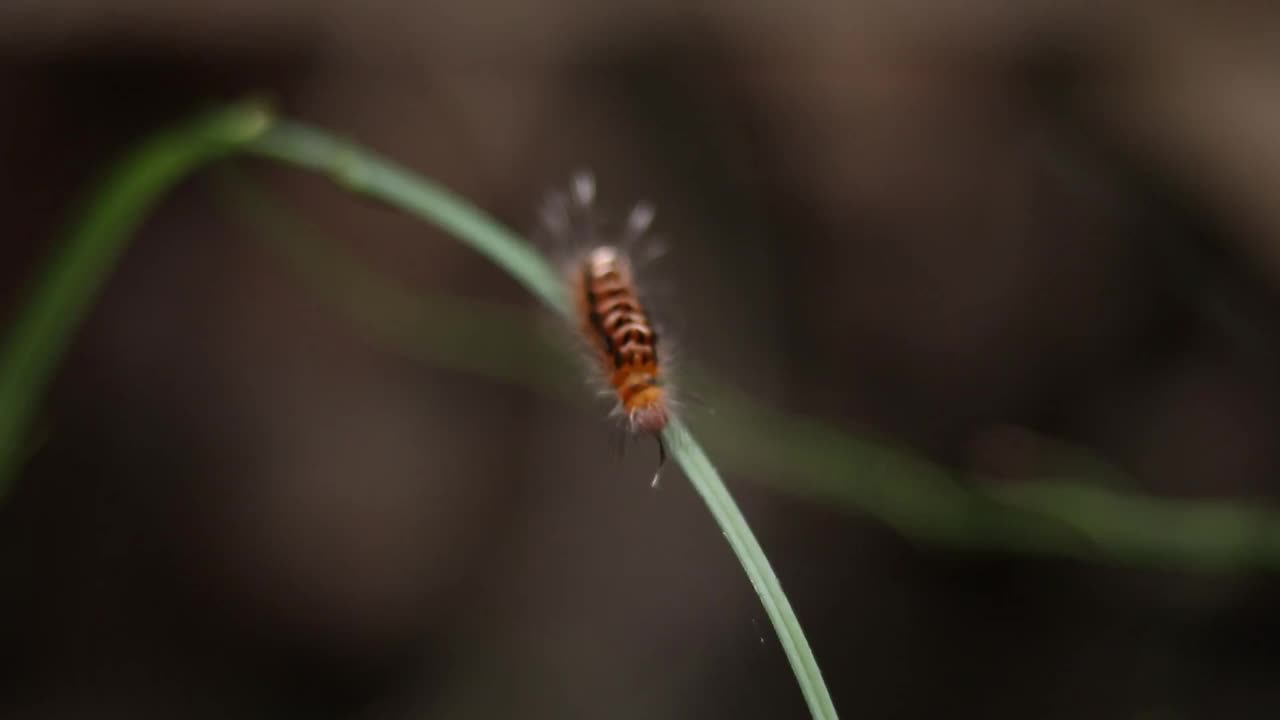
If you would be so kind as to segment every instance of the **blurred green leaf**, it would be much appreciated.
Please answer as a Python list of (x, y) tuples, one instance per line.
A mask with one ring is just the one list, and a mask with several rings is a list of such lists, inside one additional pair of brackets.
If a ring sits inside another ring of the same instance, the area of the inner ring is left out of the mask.
[[(290, 123), (276, 124), (262, 107), (247, 104), (234, 106), (146, 141), (106, 178), (42, 275), (26, 306), (20, 312), (0, 359), (0, 494), (22, 462), (19, 449), (44, 390), (73, 335), (135, 231), (166, 190), (205, 163), (246, 147), (279, 160), (325, 173), (350, 190), (381, 199), (441, 227), (512, 274), (548, 306), (565, 315), (569, 306), (560, 277), (542, 256), (509, 231), (455, 195), (369, 152), (313, 129)], [(714, 467), (682, 424), (674, 423), (664, 432), (671, 451), (705, 501), (744, 568), (775, 628), (814, 718), (837, 717), (816, 662), (796, 618), (764, 554)], [(383, 294), (384, 309), (396, 299)], [(418, 306), (406, 303), (403, 310), (413, 312)], [(375, 286), (367, 283), (362, 290), (373, 292)], [(323, 265), (311, 270), (325, 273)]]
[[(1129, 491), (1136, 481), (1093, 455), (1061, 443), (1038, 441), (1046, 463), (1031, 480), (997, 482), (988, 478), (962, 476), (907, 449), (841, 431), (823, 422), (772, 411), (686, 360), (682, 377), (717, 414), (696, 426), (700, 439), (716, 452), (721, 465), (780, 491), (848, 512), (864, 513), (888, 524), (908, 538), (950, 548), (1034, 554), (1191, 571), (1226, 572), (1255, 568), (1280, 570), (1280, 513), (1235, 502), (1160, 498)], [(561, 398), (574, 397), (564, 378), (572, 375), (571, 358), (536, 333), (537, 321), (528, 311), (403, 288), (318, 231), (279, 209), (243, 176), (229, 197), (236, 214), (273, 248), (282, 249), (284, 262), (307, 278), (311, 287), (343, 310), (352, 322), (426, 363), (515, 383)], [(494, 358), (525, 358), (533, 362), (504, 362)]]
[(0, 356), (0, 497), (6, 494), (14, 476), (24, 461), (23, 443), (46, 388), (75, 333), (133, 235), (165, 191), (199, 167), (250, 142), (270, 126), (271, 116), (264, 106), (246, 102), (213, 112), (183, 127), (152, 136), (131, 153), (100, 182), (90, 200), (33, 283), (6, 336)]

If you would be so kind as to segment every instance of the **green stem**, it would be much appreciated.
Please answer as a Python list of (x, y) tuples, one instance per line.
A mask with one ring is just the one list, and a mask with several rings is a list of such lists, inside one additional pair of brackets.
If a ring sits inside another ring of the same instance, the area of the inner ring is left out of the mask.
[[(546, 305), (567, 316), (570, 307), (559, 275), (541, 255), (514, 234), (457, 196), (374, 154), (309, 127), (280, 122), (250, 147), (263, 155), (325, 173), (344, 187), (391, 204), (444, 229), (510, 273)], [(814, 719), (837, 718), (834, 706), (803, 631), (767, 559), (724, 484), (698, 443), (682, 424), (675, 423), (665, 431), (673, 455), (707, 505), (741, 563), (772, 622)]]
[(206, 163), (231, 152), (261, 135), (270, 126), (271, 115), (259, 104), (244, 103), (213, 112), (184, 127), (154, 135), (134, 151), (98, 185), (99, 189), (50, 259), (9, 330), (0, 357), (0, 497), (4, 496), (25, 458), (22, 450), (28, 428), (48, 385), (74, 335), (135, 232), (166, 190)]
[[(134, 233), (167, 190), (206, 163), (243, 148), (286, 162), (326, 173), (346, 188), (379, 199), (439, 226), (502, 267), (550, 307), (565, 315), (570, 308), (559, 276), (541, 255), (504, 227), (453, 194), (355, 146), (298, 124), (273, 124), (271, 116), (259, 105), (241, 104), (210, 114), (187, 126), (153, 136), (128, 156), (105, 180), (48, 265), (11, 330), (0, 360), (0, 496), (23, 461), (19, 451), (38, 404), (65, 351)], [(752, 582), (776, 629), (814, 718), (836, 718), (834, 708), (798, 622), (774, 574), (746, 522), (702, 450), (681, 425), (667, 429), (675, 457), (706, 502)]]
[(798, 681), (813, 718), (836, 718), (837, 714), (814, 656), (797, 618), (767, 558), (730, 493), (702, 448), (692, 438), (684, 424), (677, 419), (664, 433), (664, 437), (694, 487), (710, 510), (737, 556), (768, 615)]
[[(1013, 483), (960, 475), (904, 449), (842, 432), (822, 422), (775, 412), (685, 362), (681, 375), (717, 413), (715, 421), (699, 424), (700, 440), (720, 455), (720, 463), (774, 489), (830, 507), (871, 515), (908, 538), (952, 549), (1046, 555), (1117, 564), (1198, 572), (1235, 572), (1253, 569), (1280, 570), (1280, 514), (1271, 509), (1247, 506), (1243, 501), (1154, 497), (1126, 490), (1136, 485), (1134, 479), (1083, 450), (1052, 442), (1042, 447), (1044, 464), (1029, 471), (1033, 478)], [(358, 327), (426, 363), (506, 381), (564, 399), (567, 358), (530, 329), (537, 324), (527, 311), (408, 289), (368, 266), (317, 229), (272, 205), (262, 191), (243, 177), (228, 186), (229, 207), (271, 248), (284, 250), (282, 262)]]
[(452, 192), (366, 150), (315, 129), (296, 123), (282, 121), (253, 145), (252, 149), (263, 155), (325, 174), (345, 189), (381, 200), (445, 230), (506, 271), (542, 301), (562, 314), (569, 314), (570, 308), (560, 276), (541, 255), (518, 236)]

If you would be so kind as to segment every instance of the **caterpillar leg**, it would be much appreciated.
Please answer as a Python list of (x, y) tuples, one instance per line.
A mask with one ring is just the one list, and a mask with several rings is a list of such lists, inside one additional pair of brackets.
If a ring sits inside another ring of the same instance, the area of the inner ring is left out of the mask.
[(661, 472), (666, 462), (667, 457), (665, 444), (661, 435), (656, 435), (659, 453), (659, 462), (651, 482), (651, 487), (655, 489), (658, 488)]

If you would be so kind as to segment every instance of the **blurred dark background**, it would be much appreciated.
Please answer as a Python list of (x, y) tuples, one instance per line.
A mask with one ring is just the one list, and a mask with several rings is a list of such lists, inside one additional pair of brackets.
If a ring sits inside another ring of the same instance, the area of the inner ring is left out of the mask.
[[(6, 318), (92, 182), (134, 141), (216, 102), (266, 92), (285, 114), (350, 136), (440, 181), (519, 230), (531, 229), (542, 194), (582, 164), (594, 168), (606, 204), (652, 199), (671, 249), (657, 283), (683, 353), (769, 406), (893, 438), (958, 469), (1017, 476), (1016, 444), (1038, 436), (1076, 443), (1130, 472), (1149, 494), (1269, 502), (1276, 491), (1280, 274), (1280, 5), (1258, 2), (703, 3), (345, 3), (10, 0), (0, 5), (0, 293)], [(355, 331), (227, 215), (210, 173), (186, 181), (146, 224), (78, 338), (36, 427), (30, 464), (0, 511), (0, 711), (5, 717), (382, 718), (792, 718), (806, 710), (758, 602), (705, 510), (674, 470), (661, 492), (648, 491), (649, 449), (618, 462), (602, 418), (511, 386), (430, 368)], [(1280, 586), (1267, 574), (1208, 575), (936, 549), (899, 536), (874, 519), (816, 505), (735, 476), (727, 477), (787, 588), (845, 718), (1269, 718), (1280, 712)], [(433, 229), (290, 168), (244, 165), (290, 208), (400, 283), (529, 308), (533, 300), (497, 269)]]

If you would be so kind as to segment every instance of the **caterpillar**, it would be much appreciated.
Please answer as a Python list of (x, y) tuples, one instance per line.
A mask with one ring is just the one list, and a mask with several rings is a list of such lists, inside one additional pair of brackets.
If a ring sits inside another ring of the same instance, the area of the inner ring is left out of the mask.
[(659, 350), (659, 335), (636, 286), (631, 249), (645, 235), (655, 213), (648, 204), (636, 204), (622, 230), (611, 243), (602, 240), (603, 231), (593, 213), (595, 185), (592, 175), (581, 171), (574, 176), (569, 194), (553, 193), (543, 210), (544, 227), (566, 253), (563, 270), (577, 328), (606, 386), (617, 402), (613, 414), (622, 418), (631, 436), (649, 435), (657, 439), (659, 462), (651, 484), (656, 488), (667, 454), (662, 432), (672, 419), (672, 394), (666, 378), (666, 362)]

